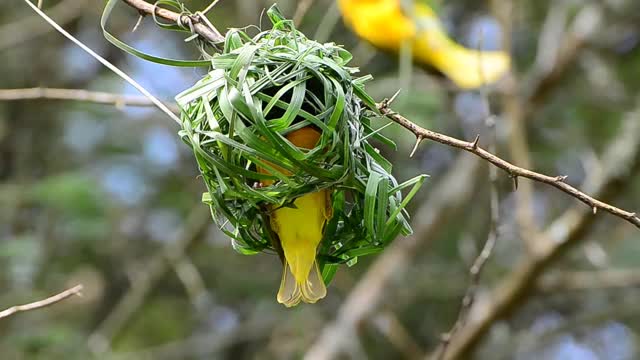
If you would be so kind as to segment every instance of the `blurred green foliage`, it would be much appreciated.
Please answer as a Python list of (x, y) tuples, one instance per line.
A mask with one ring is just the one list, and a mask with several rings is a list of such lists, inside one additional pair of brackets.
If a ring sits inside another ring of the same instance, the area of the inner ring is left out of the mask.
[[(122, 354), (136, 360), (162, 344), (171, 344), (172, 358), (189, 359), (231, 358), (264, 359), (299, 358), (337, 314), (340, 305), (376, 257), (363, 258), (356, 267), (340, 268), (325, 300), (315, 305), (285, 310), (274, 301), (281, 268), (276, 255), (241, 256), (232, 251), (230, 241), (209, 222), (185, 249), (186, 257), (177, 260), (165, 255), (196, 230), (184, 227), (203, 206), (200, 201), (204, 189), (191, 150), (180, 141), (176, 125), (155, 109), (110, 106), (62, 101), (0, 101), (0, 309), (40, 299), (77, 283), (85, 284), (84, 297), (69, 300), (52, 307), (0, 320), (0, 358), (5, 359), (110, 359)], [(616, 135), (624, 115), (636, 105), (640, 81), (640, 51), (636, 1), (604, 1), (603, 30), (583, 50), (525, 125), (534, 169), (545, 173), (569, 175), (569, 183), (579, 185), (594, 169), (602, 151)], [(535, 296), (513, 316), (495, 326), (477, 358), (630, 359), (637, 357), (638, 307), (616, 304), (638, 302), (637, 286)], [(469, 204), (447, 219), (413, 256), (406, 272), (384, 290), (383, 308), (394, 315), (417, 347), (431, 350), (454, 321), (468, 281), (466, 269), (488, 230), (488, 190), (485, 172), (468, 182), (476, 186)], [(21, 88), (37, 86), (90, 89), (133, 95), (134, 91), (43, 24), (21, 3), (13, 2), (0, 13), (0, 88)], [(394, 108), (420, 125), (468, 140), (485, 130), (477, 97), (462, 98), (438, 78), (419, 69), (411, 69), (408, 86), (400, 77), (397, 59), (362, 44), (336, 17), (335, 26), (319, 29), (354, 54), (353, 64), (375, 77), (366, 87), (374, 99), (388, 97), (403, 87)], [(202, 77), (202, 71), (149, 64), (126, 54), (104, 41), (99, 25), (100, 9), (83, 0), (44, 1), (45, 10), (64, 3), (56, 17), (64, 27), (137, 79), (151, 92), (168, 101)], [(552, 272), (640, 267), (639, 233), (614, 217), (599, 215), (597, 223), (586, 236), (584, 244), (554, 265)], [(382, 132), (398, 144), (398, 151), (382, 151), (394, 164), (394, 175), (400, 182), (422, 173), (433, 175), (408, 210), (415, 214), (459, 153), (437, 144), (423, 143), (413, 158), (407, 157), (416, 139), (404, 130), (393, 125)], [(138, 15), (122, 3), (112, 13), (110, 32), (147, 52), (187, 59), (198, 53), (180, 37), (161, 31), (146, 17), (137, 31), (131, 32)], [(481, 282), (490, 286), (511, 270), (523, 247), (515, 220), (511, 180), (502, 173), (499, 182), (501, 205), (498, 245)], [(530, 73), (548, 12), (556, 1), (517, 2), (512, 37), (517, 74)], [(488, 9), (473, 1), (437, 2), (449, 30), (463, 43), (476, 22), (496, 24)], [(260, 14), (271, 2), (240, 0), (219, 2), (209, 16), (220, 29), (260, 24)], [(374, 316), (360, 326), (361, 355), (372, 358), (397, 358), (406, 352), (383, 332)], [(547, 187), (535, 186), (534, 205), (536, 222), (543, 228), (575, 201)], [(320, 24), (332, 24), (330, 16), (339, 16), (329, 0), (315, 1), (298, 27), (307, 34), (315, 34)], [(615, 204), (633, 210), (640, 201), (640, 183), (632, 176)], [(121, 301), (144, 286), (150, 286), (119, 326), (112, 325)], [(510, 159), (507, 121), (497, 118), (498, 154)], [(279, 1), (279, 5), (288, 16), (295, 12), (295, 1)], [(502, 114), (500, 94), (491, 94), (493, 113)], [(570, 1), (570, 21), (586, 4)], [(189, 9), (203, 9), (207, 1), (188, 1)], [(149, 282), (154, 266), (166, 270)]]

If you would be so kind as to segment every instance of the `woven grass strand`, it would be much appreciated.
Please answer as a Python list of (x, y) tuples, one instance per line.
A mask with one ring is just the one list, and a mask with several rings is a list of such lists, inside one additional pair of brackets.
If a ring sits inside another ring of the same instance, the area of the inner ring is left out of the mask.
[[(190, 88), (176, 97), (181, 113), (182, 126), (181, 137), (192, 148), (208, 191), (203, 196), (220, 228), (232, 239), (234, 248), (245, 255), (268, 250), (276, 250), (266, 211), (268, 207), (290, 206), (296, 197), (326, 188), (332, 192), (333, 217), (325, 227), (318, 255), (325, 282), (329, 282), (339, 263), (354, 264), (359, 256), (379, 252), (399, 235), (412, 233), (405, 206), (424, 181), (425, 176), (419, 176), (400, 185), (391, 174), (392, 166), (373, 145), (372, 141), (394, 146), (393, 142), (373, 129), (370, 118), (377, 116), (374, 100), (364, 91), (364, 84), (371, 76), (353, 77), (358, 70), (348, 66), (352, 54), (332, 43), (321, 44), (307, 38), (273, 6), (267, 13), (273, 25), (272, 29), (251, 37), (241, 30), (230, 30), (226, 35), (223, 52), (212, 57), (212, 70)], [(311, 125), (321, 132), (320, 142), (313, 150), (301, 149), (291, 144), (285, 137), (289, 132)], [(401, 190), (411, 188), (406, 198), (402, 199)], [(259, 173), (257, 167), (269, 170), (269, 174)], [(274, 184), (267, 186), (257, 186), (265, 182)]]

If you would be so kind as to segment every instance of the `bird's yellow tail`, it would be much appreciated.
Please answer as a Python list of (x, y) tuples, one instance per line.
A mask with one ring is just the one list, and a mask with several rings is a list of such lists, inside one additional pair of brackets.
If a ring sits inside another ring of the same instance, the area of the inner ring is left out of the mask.
[[(327, 291), (316, 261), (316, 254), (317, 248), (323, 237), (323, 227), (327, 220), (331, 218), (332, 212), (330, 198), (330, 191), (325, 189), (303, 195), (295, 199), (293, 206), (284, 206), (273, 210), (270, 223), (272, 229), (277, 235), (282, 250), (284, 270), (277, 297), (277, 301), (288, 307), (294, 306), (301, 302), (313, 303), (326, 296)], [(292, 144), (301, 148), (310, 149), (316, 145), (320, 137), (320, 132), (309, 126), (289, 133), (286, 137)], [(261, 183), (268, 186), (273, 182), (265, 180)], [(268, 173), (265, 169), (257, 168), (260, 173)]]
[(308, 276), (304, 279), (298, 282), (292, 271), (289, 264), (285, 261), (281, 284), (277, 296), (277, 301), (288, 307), (292, 307), (297, 305), (301, 301), (308, 303), (314, 303), (326, 296), (327, 291), (316, 261), (314, 262)]
[(284, 266), (282, 280), (276, 300), (288, 307), (295, 306), (301, 301), (308, 303), (313, 303), (326, 296), (326, 287), (320, 274), (316, 259), (316, 250), (322, 238), (322, 231), (324, 224), (328, 217), (327, 206), (327, 190), (302, 195), (294, 201), (294, 207), (283, 207), (275, 210), (272, 216), (272, 227), (278, 235), (284, 255)]

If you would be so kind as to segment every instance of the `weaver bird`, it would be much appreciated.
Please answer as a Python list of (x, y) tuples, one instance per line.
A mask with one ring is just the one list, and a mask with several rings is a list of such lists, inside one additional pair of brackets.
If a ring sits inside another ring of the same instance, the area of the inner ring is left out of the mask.
[(510, 56), (502, 51), (478, 51), (463, 47), (448, 37), (434, 11), (425, 4), (415, 3), (413, 9), (406, 9), (401, 4), (401, 0), (338, 0), (339, 7), (346, 24), (351, 27), (356, 34), (376, 47), (386, 51), (397, 52), (404, 46), (410, 46), (414, 62), (424, 65), (430, 65), (450, 79), (461, 89), (471, 89), (496, 81), (506, 74), (510, 66)]
[[(317, 247), (322, 239), (324, 226), (327, 220), (331, 218), (332, 211), (329, 191), (325, 190), (309, 193), (295, 199), (292, 207), (283, 207), (271, 209), (270, 220), (271, 230), (277, 235), (283, 255), (283, 273), (277, 297), (278, 302), (290, 307), (297, 305), (301, 301), (308, 303), (314, 303), (326, 296), (326, 288), (316, 260)], [(307, 126), (286, 135), (287, 140), (299, 148), (310, 149), (315, 147), (320, 137), (320, 133), (312, 127)], [(260, 186), (269, 186), (274, 182), (270, 180), (263, 180)], [(258, 168), (258, 172), (267, 174), (266, 169)], [(280, 170), (286, 175), (291, 175), (286, 170)]]

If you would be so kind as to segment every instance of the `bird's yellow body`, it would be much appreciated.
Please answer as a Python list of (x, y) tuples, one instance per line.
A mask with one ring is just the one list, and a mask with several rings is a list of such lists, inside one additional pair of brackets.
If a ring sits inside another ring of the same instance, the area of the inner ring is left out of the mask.
[(401, 0), (338, 0), (339, 7), (346, 23), (353, 29), (356, 34), (378, 48), (388, 51), (397, 52), (405, 45), (411, 47), (414, 60), (418, 63), (432, 66), (441, 72), (455, 83), (459, 88), (470, 89), (494, 82), (504, 76), (510, 67), (510, 58), (508, 54), (502, 51), (478, 51), (466, 48), (458, 44), (449, 38), (444, 31), (442, 26), (433, 10), (424, 4), (416, 3), (412, 12), (405, 9), (401, 6)]
[[(282, 207), (272, 211), (270, 221), (271, 228), (278, 236), (284, 255), (282, 280), (277, 297), (277, 301), (288, 307), (295, 306), (301, 301), (308, 303), (313, 303), (326, 296), (326, 289), (316, 261), (317, 248), (323, 236), (323, 229), (326, 222), (331, 216), (330, 194), (326, 189), (301, 196), (294, 201), (293, 207)], [(301, 148), (310, 149), (316, 145), (320, 136), (319, 132), (309, 126), (289, 133), (286, 137), (292, 144)], [(261, 185), (270, 185), (272, 181), (263, 181)], [(266, 173), (265, 169), (257, 169), (261, 172)]]

